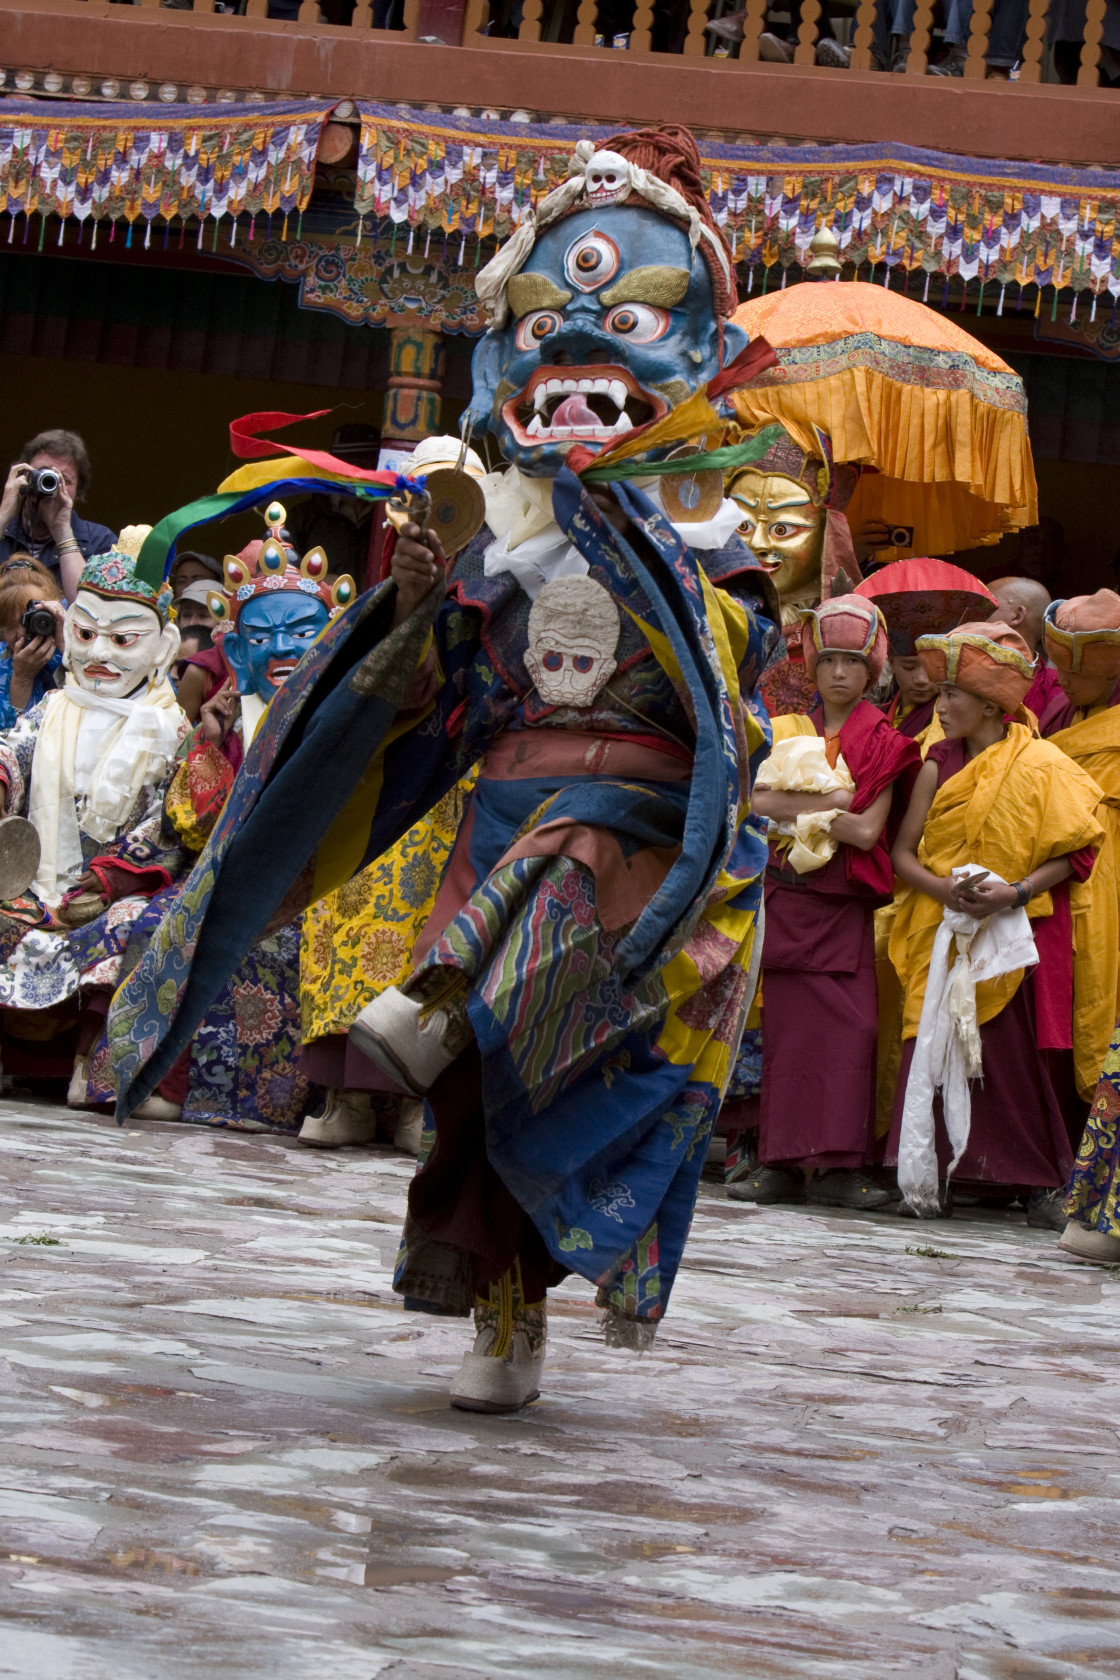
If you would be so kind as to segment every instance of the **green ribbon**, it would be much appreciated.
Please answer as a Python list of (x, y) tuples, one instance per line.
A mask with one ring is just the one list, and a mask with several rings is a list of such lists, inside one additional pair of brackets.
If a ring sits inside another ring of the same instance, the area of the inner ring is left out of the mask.
[(657, 461), (637, 459), (629, 459), (601, 466), (589, 466), (580, 476), (582, 482), (591, 484), (615, 482), (630, 479), (640, 479), (671, 475), (690, 475), (703, 470), (718, 470), (722, 473), (750, 463), (765, 455), (783, 433), (782, 426), (775, 424), (764, 428), (753, 437), (736, 444), (687, 456)]
[(246, 490), (212, 494), (190, 503), (167, 516), (154, 527), (142, 545), (136, 564), (136, 575), (157, 591), (164, 581), (169, 551), (179, 536), (188, 529), (267, 503), (287, 491), (337, 493), (341, 491), (364, 499), (381, 500), (393, 493), (389, 487), (371, 484), (342, 484), (305, 474), (301, 477), (280, 479)]

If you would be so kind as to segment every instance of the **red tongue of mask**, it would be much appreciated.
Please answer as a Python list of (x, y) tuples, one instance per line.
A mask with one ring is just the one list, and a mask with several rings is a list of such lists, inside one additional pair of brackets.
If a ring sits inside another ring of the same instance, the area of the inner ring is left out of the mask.
[(601, 425), (600, 417), (587, 405), (581, 393), (575, 393), (565, 398), (554, 411), (550, 424), (552, 426), (584, 427)]

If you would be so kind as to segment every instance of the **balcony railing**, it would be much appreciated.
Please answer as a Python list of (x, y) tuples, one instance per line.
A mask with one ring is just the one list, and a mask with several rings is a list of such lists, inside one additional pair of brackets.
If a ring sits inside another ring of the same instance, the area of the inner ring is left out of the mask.
[(1053, 82), (1093, 87), (1120, 83), (1120, 3), (1088, 0), (1080, 23), (1064, 8), (1056, 30), (1050, 27), (1048, 0), (873, 0), (746, 0), (740, 8), (725, 0), (511, 0), (436, 0), (435, 33), (425, 33), (425, 0), (115, 0), (144, 8), (191, 11), (201, 18), (232, 14), (316, 26), (387, 30), (400, 38), (466, 46), (517, 41), (543, 51), (560, 46), (730, 59), (744, 67), (758, 63), (892, 71), (912, 76), (932, 70), (969, 79), (992, 79), (993, 69), (1023, 83)]

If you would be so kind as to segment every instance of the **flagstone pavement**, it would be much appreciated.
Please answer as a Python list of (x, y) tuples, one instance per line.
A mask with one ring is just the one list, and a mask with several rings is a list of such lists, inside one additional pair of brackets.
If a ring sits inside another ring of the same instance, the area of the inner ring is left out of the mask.
[(445, 1392), (469, 1336), (465, 1322), (405, 1313), (389, 1287), (411, 1162), (385, 1151), (311, 1152), (285, 1140), (166, 1125), (128, 1126), (7, 1100), (0, 1103), (0, 1674), (35, 1680), (461, 1680), (510, 1676), (560, 1680), (922, 1676), (937, 1680), (1086, 1680), (1120, 1674), (1120, 1277), (1058, 1260), (1053, 1237), (1000, 1214), (916, 1226), (893, 1217), (742, 1207), (705, 1184), (673, 1307), (651, 1354), (603, 1348), (588, 1286), (572, 1279), (555, 1296), (543, 1398), (514, 1419), (454, 1413)]

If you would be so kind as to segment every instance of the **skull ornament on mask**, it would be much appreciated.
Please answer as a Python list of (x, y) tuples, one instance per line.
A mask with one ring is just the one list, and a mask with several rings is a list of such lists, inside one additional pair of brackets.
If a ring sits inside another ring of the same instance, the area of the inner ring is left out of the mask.
[(620, 202), (627, 197), (631, 189), (631, 170), (629, 161), (616, 152), (604, 150), (595, 153), (585, 166), (584, 175), (586, 186), (586, 196), (589, 204), (596, 208)]
[(620, 625), (617, 609), (608, 591), (588, 577), (565, 576), (546, 584), (536, 597), (529, 615), (529, 646), (525, 654), (525, 665), (541, 699), (548, 705), (588, 708), (615, 672)]

